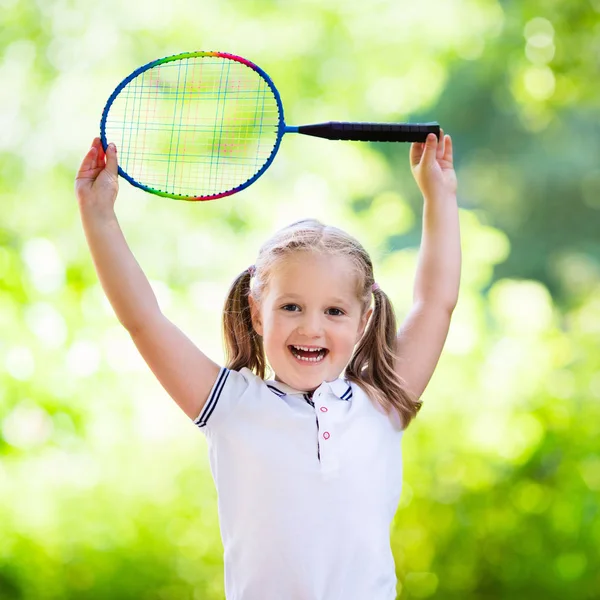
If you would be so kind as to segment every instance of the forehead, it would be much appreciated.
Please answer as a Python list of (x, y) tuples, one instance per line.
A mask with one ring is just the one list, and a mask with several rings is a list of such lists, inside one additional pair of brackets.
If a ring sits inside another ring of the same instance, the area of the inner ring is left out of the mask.
[(290, 294), (305, 295), (311, 291), (320, 291), (324, 294), (358, 298), (360, 275), (353, 261), (344, 255), (335, 256), (327, 255), (311, 252), (297, 252), (274, 264), (269, 276), (268, 286), (270, 291), (278, 295), (286, 293)]

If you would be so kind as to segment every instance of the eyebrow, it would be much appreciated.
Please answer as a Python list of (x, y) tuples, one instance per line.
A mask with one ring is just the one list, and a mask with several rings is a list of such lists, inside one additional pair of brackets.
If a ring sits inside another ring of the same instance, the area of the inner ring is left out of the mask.
[[(302, 296), (298, 294), (286, 293), (287, 294), (282, 294), (275, 298), (276, 303), (280, 302), (284, 300), (302, 300)], [(340, 298), (330, 298), (327, 303), (330, 304), (338, 304), (345, 305), (349, 302)]]

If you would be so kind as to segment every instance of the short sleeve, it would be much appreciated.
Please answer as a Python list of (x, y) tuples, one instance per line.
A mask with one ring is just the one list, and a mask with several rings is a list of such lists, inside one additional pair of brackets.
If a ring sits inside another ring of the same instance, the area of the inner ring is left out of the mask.
[(257, 378), (250, 370), (245, 368), (240, 371), (235, 371), (222, 367), (210, 392), (207, 400), (202, 410), (194, 422), (200, 429), (207, 431), (219, 426), (228, 419), (230, 415), (234, 410), (240, 399), (244, 394), (253, 380)]

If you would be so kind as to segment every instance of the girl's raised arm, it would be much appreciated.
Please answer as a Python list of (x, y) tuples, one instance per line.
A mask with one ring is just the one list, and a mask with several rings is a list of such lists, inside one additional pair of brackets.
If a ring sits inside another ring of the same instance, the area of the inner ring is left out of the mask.
[(149, 282), (128, 246), (115, 215), (114, 206), (118, 190), (117, 148), (110, 144), (105, 155), (99, 138), (96, 138), (82, 162), (76, 178), (75, 186), (83, 228), (98, 277), (106, 295), (122, 325), (126, 328), (145, 361), (168, 393), (189, 417), (193, 419), (199, 415), (219, 372), (219, 367), (196, 347), (187, 336), (163, 315)]
[(414, 287), (413, 306), (400, 328), (397, 339), (398, 360), (396, 370), (405, 381), (410, 391), (420, 397), (427, 385), (439, 360), (449, 329), (451, 317), (458, 299), (461, 265), (461, 251), (457, 200), (456, 196), (457, 182), (453, 166), (452, 139), (441, 131), (439, 140), (431, 133), (425, 144), (412, 144), (410, 157), (412, 172), (423, 195), (424, 203), (422, 236)]

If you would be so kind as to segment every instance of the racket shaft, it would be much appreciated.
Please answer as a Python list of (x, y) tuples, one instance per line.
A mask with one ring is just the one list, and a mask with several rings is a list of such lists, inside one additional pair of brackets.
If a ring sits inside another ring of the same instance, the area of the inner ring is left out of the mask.
[(298, 126), (297, 133), (334, 140), (343, 140), (381, 142), (424, 142), (429, 133), (434, 133), (439, 139), (440, 133), (440, 125), (436, 122), (420, 124), (404, 123), (368, 123), (346, 122), (328, 122), (316, 124)]

